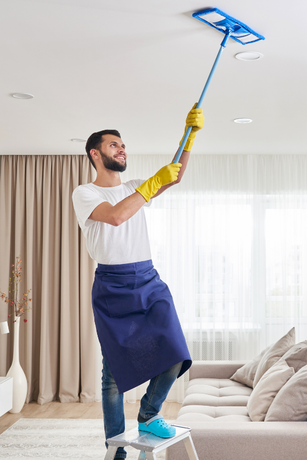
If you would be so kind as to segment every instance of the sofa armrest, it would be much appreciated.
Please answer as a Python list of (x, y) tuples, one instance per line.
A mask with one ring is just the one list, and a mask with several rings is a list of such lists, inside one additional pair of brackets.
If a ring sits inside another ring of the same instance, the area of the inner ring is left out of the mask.
[(229, 379), (236, 371), (246, 363), (242, 361), (194, 361), (189, 371), (189, 380), (200, 378), (208, 378)]
[[(226, 422), (198, 422), (187, 423), (192, 429), (192, 437), (199, 459), (204, 460), (219, 460), (223, 459), (232, 460), (244, 459), (253, 460), (287, 460), (291, 459), (300, 460), (306, 460), (307, 444), (307, 422), (238, 422), (234, 423)], [(180, 442), (168, 448), (167, 456), (167, 460), (190, 460), (183, 446)]]

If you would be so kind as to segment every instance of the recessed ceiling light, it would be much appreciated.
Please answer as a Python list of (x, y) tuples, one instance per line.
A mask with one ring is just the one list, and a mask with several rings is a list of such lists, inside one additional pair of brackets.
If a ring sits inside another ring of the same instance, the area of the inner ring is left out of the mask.
[(19, 99), (31, 99), (35, 97), (31, 94), (27, 93), (13, 93), (10, 95), (14, 98)]
[(239, 118), (232, 120), (236, 123), (240, 124), (244, 124), (251, 123), (253, 120), (249, 118)]
[(70, 140), (73, 142), (86, 142), (86, 140), (79, 138), (74, 138)]
[(255, 61), (261, 59), (263, 56), (263, 54), (259, 52), (253, 51), (254, 52), (251, 51), (247, 52), (241, 52), (236, 54), (235, 57), (236, 59), (244, 61)]

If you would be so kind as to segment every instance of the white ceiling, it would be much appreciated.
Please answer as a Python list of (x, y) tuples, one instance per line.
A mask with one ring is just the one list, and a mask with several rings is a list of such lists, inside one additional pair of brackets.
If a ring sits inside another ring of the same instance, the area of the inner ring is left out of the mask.
[[(257, 32), (265, 36), (265, 41), (243, 46), (230, 39), (223, 54), (204, 101), (205, 127), (199, 134), (193, 148), (194, 153), (290, 154), (307, 153), (307, 51), (307, 3), (300, 0), (220, 0), (215, 4), (207, 4), (199, 0), (1, 0), (0, 39), (1, 75), (0, 154), (84, 154), (84, 143), (71, 143), (70, 138), (87, 138), (93, 131), (114, 127), (120, 131), (129, 153), (144, 154), (160, 153), (174, 155), (181, 137), (187, 112), (198, 99), (224, 36), (219, 32), (191, 17), (191, 12), (208, 7), (216, 7), (248, 25)], [(242, 62), (234, 58), (235, 53), (249, 50), (263, 52), (264, 58), (255, 62)], [(14, 92), (27, 92), (36, 96), (31, 100), (16, 100), (9, 95)], [(232, 120), (239, 117), (253, 118), (252, 124), (238, 125)]]

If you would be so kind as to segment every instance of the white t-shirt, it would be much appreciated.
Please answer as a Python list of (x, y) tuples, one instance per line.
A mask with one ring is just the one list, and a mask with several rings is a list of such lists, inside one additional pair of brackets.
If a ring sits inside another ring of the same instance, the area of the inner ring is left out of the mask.
[(79, 225), (86, 239), (86, 244), (90, 257), (100, 264), (113, 265), (132, 263), (139, 262), (151, 259), (151, 255), (145, 215), (143, 207), (132, 217), (120, 225), (116, 227), (106, 223), (93, 220), (89, 218), (94, 209), (105, 200), (114, 206), (116, 204), (135, 192), (135, 188), (145, 181), (141, 180), (132, 180), (118, 186), (112, 187), (103, 187), (97, 186), (92, 183), (78, 186), (74, 191), (72, 197), (75, 211)]

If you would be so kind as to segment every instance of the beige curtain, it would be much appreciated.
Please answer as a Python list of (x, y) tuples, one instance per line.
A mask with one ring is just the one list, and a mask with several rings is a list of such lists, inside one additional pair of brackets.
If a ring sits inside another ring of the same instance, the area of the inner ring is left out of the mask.
[[(22, 292), (31, 287), (32, 310), (22, 317), (20, 331), (20, 361), (28, 381), (27, 403), (33, 400), (42, 404), (55, 400), (63, 402), (92, 402), (95, 398), (95, 329), (91, 306), (91, 289), (94, 276), (95, 264), (88, 255), (73, 209), (71, 197), (75, 187), (93, 180), (93, 170), (86, 156), (1, 156), (0, 170), (0, 288), (7, 293), (11, 268), (16, 256), (21, 256), (23, 263)], [(13, 345), (13, 317), (9, 321), (10, 334), (0, 336), (0, 375), (5, 375), (12, 361)], [(6, 304), (0, 300), (0, 321), (6, 321), (8, 313)], [(28, 320), (25, 324), (24, 317)]]

